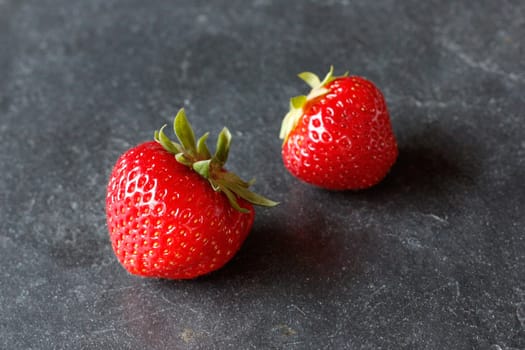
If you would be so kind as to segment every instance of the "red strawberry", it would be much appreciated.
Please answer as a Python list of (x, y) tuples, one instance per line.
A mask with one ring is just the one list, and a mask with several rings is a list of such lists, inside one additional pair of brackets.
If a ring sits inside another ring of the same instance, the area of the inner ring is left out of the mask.
[(397, 144), (392, 129), (389, 116), (383, 95), (373, 83), (361, 77), (344, 75), (339, 77), (333, 77), (333, 66), (322, 82), (314, 73), (306, 72), (298, 74), (312, 89), (308, 96), (298, 96), (291, 99), (289, 112), (283, 120), (280, 136), (284, 141), (282, 148), (282, 156), (285, 166), (293, 175), (306, 182), (323, 188), (336, 190), (361, 189), (375, 185), (383, 179), (397, 158), (398, 153)]
[(130, 273), (142, 276), (176, 279), (187, 279), (199, 276), (220, 268), (230, 260), (239, 249), (251, 229), (254, 219), (254, 209), (250, 203), (269, 206), (278, 204), (248, 190), (252, 182), (244, 182), (236, 175), (225, 170), (224, 165), (227, 159), (231, 138), (229, 131), (224, 127), (218, 138), (216, 152), (212, 157), (206, 145), (207, 132), (197, 142), (182, 108), (175, 118), (174, 129), (180, 143), (173, 142), (164, 134), (163, 129), (155, 133), (155, 141), (147, 142), (130, 149), (121, 156), (114, 167), (107, 187), (106, 206), (107, 222), (113, 249), (119, 261)]

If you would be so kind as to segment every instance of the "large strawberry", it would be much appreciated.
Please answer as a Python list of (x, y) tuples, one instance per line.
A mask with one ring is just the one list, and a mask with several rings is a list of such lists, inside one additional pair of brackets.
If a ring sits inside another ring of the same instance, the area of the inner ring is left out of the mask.
[(344, 75), (339, 77), (333, 76), (333, 66), (322, 81), (313, 73), (305, 72), (298, 75), (312, 88), (307, 96), (298, 96), (291, 99), (289, 112), (283, 120), (280, 135), (284, 142), (282, 148), (282, 158), (287, 169), (294, 175), (305, 182), (328, 189), (339, 190), (368, 188), (381, 181), (394, 163), (398, 154), (397, 144), (392, 129), (389, 116), (383, 95), (373, 83), (361, 77)]
[(225, 127), (219, 135), (215, 155), (211, 155), (206, 144), (208, 132), (196, 141), (192, 128), (188, 121), (182, 108), (174, 119), (174, 129), (180, 143), (170, 140), (161, 129), (155, 132), (155, 141), (147, 142), (132, 148), (120, 156), (114, 167), (107, 187), (106, 206), (107, 222), (113, 249), (119, 261), (130, 273), (143, 276), (176, 279), (187, 279), (196, 277), (220, 268), (230, 260), (239, 249), (251, 229), (254, 219), (253, 204), (272, 206), (276, 203), (252, 192), (248, 188), (253, 182), (246, 182), (224, 168), (230, 146), (231, 135)]

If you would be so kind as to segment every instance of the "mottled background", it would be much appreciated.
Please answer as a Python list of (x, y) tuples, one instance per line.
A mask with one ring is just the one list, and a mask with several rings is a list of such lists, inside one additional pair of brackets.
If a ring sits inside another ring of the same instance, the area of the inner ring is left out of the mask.
[[(173, 1), (111, 0), (0, 0), (0, 349), (472, 349), (505, 350), (525, 349), (525, 94), (525, 2), (517, 1), (269, 0)], [(224, 269), (198, 280), (181, 282), (142, 279), (128, 275), (113, 257), (106, 230), (104, 211), (105, 183), (119, 154), (135, 144), (151, 138), (153, 130), (168, 122), (183, 105), (198, 133), (228, 126), (235, 137), (229, 166), (244, 178), (257, 177), (255, 190), (282, 202), (276, 209), (259, 209), (252, 233), (238, 255)], [(400, 147), (400, 158), (385, 181), (373, 189), (356, 193), (332, 193), (307, 186), (292, 178), (281, 165), (278, 132), (290, 96), (306, 92), (306, 86), (295, 75), (305, 69), (324, 74), (332, 63), (340, 74), (346, 70), (373, 80), (384, 92)]]

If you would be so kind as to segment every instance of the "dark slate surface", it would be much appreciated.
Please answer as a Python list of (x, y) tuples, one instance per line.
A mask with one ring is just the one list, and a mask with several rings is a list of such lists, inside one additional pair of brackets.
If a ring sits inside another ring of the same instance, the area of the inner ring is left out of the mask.
[[(504, 350), (525, 349), (525, 184), (525, 59), (525, 3), (521, 1), (368, 1), (332, 0), (316, 1), (238, 0), (234, 1), (0, 0), (0, 349), (471, 349)], [(152, 131), (170, 120), (181, 105), (185, 107), (198, 132), (229, 126), (235, 138), (229, 166), (245, 178), (257, 175), (256, 190), (283, 203), (273, 210), (259, 209), (253, 231), (238, 255), (221, 271), (193, 281), (177, 282), (142, 279), (128, 275), (115, 260), (108, 241), (104, 213), (104, 192), (109, 173), (120, 152), (152, 136)], [(295, 74), (306, 69), (324, 74), (329, 65), (371, 78), (385, 93), (400, 146), (400, 158), (385, 181), (373, 189), (357, 193), (329, 193), (297, 182), (282, 166), (277, 134), (290, 97), (306, 90)]]

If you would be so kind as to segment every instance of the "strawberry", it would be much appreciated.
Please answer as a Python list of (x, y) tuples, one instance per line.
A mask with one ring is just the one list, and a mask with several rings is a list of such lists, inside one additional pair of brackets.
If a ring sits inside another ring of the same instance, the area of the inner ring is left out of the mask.
[(182, 108), (174, 119), (174, 127), (179, 143), (171, 141), (163, 131), (165, 126), (155, 133), (154, 141), (146, 142), (132, 148), (119, 157), (114, 167), (107, 187), (106, 204), (107, 223), (113, 250), (120, 263), (132, 274), (148, 277), (175, 279), (189, 279), (208, 273), (225, 265), (240, 248), (254, 223), (254, 210), (252, 204), (271, 206), (278, 204), (248, 190), (253, 181), (246, 182), (224, 168), (231, 142), (231, 134), (225, 127), (219, 135), (215, 155), (211, 155), (206, 144), (208, 132), (196, 141), (193, 130)]
[(290, 102), (290, 110), (283, 120), (279, 137), (284, 140), (282, 147), (282, 156), (285, 167), (295, 176), (305, 182), (324, 188), (334, 190), (353, 190), (362, 189), (375, 185), (384, 178), (395, 161), (398, 154), (397, 144), (392, 129), (384, 97), (378, 88), (371, 82), (361, 77), (344, 75), (335, 78), (332, 67), (322, 82), (318, 76), (310, 72), (304, 72), (298, 75), (312, 88), (307, 96), (302, 95), (292, 98)]

